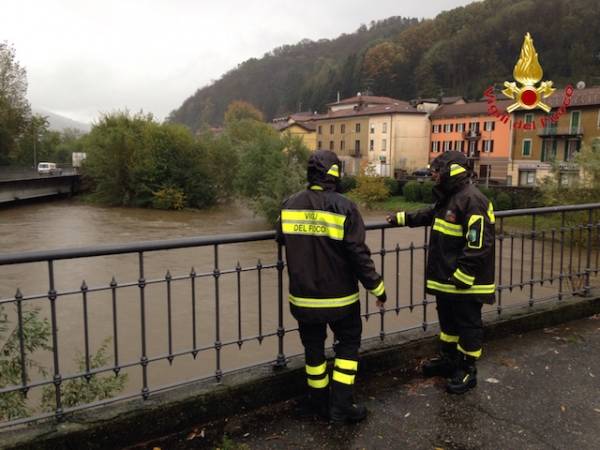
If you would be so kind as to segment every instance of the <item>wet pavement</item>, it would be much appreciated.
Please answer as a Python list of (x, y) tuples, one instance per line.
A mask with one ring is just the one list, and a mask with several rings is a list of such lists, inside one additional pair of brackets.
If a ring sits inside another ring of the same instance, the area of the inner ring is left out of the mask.
[(444, 391), (444, 379), (421, 379), (415, 371), (408, 373), (385, 373), (358, 381), (357, 398), (369, 408), (369, 417), (358, 425), (331, 425), (315, 418), (298, 415), (296, 399), (260, 409), (254, 412), (195, 427), (178, 434), (142, 444), (132, 448), (169, 449), (221, 448), (226, 449), (479, 449), (600, 449), (600, 315), (589, 318), (489, 342), (484, 347), (484, 356), (478, 365), (478, 388), (462, 396), (451, 396)]

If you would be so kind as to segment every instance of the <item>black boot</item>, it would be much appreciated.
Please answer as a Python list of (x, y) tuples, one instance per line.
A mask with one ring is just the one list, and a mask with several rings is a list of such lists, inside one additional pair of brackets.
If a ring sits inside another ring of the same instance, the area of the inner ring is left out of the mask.
[(353, 386), (333, 381), (331, 395), (330, 419), (332, 423), (354, 423), (359, 422), (365, 419), (367, 415), (367, 408), (362, 405), (355, 404), (353, 396)]
[(434, 377), (438, 376), (448, 378), (454, 374), (458, 365), (459, 354), (455, 343), (450, 343), (442, 342), (440, 346), (440, 355), (437, 357), (423, 363), (422, 368), (422, 374), (426, 377)]
[(446, 388), (448, 393), (459, 394), (463, 394), (477, 386), (477, 371), (475, 363), (476, 358), (464, 354), (457, 369), (448, 381)]
[(296, 414), (300, 417), (318, 416), (320, 418), (327, 420), (329, 419), (329, 387), (317, 389), (315, 388), (309, 388), (308, 394), (300, 400), (295, 410)]

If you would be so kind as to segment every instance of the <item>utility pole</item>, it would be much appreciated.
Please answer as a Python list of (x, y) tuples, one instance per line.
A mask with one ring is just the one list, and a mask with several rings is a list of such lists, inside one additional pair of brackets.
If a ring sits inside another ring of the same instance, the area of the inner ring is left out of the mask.
[(33, 168), (36, 169), (37, 167), (37, 154), (36, 149), (37, 135), (35, 127), (35, 122), (33, 125)]

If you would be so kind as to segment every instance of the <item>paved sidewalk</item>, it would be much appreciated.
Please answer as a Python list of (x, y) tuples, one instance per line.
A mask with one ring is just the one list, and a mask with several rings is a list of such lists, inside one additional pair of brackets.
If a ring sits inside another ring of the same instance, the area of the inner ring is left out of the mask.
[(296, 400), (267, 407), (252, 413), (205, 425), (200, 425), (183, 433), (139, 445), (133, 448), (189, 449), (196, 448), (257, 449), (440, 449), (448, 450), (469, 449), (570, 449), (585, 450), (600, 449), (600, 315), (555, 327), (497, 340), (484, 345), (484, 357), (479, 364), (479, 387), (463, 396), (451, 396), (444, 391), (443, 379), (420, 379), (415, 373), (385, 373), (367, 380), (358, 378), (358, 399), (366, 403), (370, 413), (366, 421), (357, 425), (333, 426), (311, 417), (299, 417), (295, 411)]

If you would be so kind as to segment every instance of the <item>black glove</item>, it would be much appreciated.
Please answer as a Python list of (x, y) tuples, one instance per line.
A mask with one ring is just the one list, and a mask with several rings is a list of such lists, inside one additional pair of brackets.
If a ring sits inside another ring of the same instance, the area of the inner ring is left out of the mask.
[(383, 303), (385, 303), (387, 301), (387, 297), (386, 292), (384, 292), (379, 296), (377, 297), (377, 301), (378, 300)]
[(405, 216), (404, 212), (399, 212), (397, 213), (391, 213), (386, 216), (386, 221), (392, 225), (397, 226), (405, 226)]
[(448, 280), (449, 282), (459, 289), (469, 289), (471, 286), (463, 282), (454, 276), (451, 276)]

